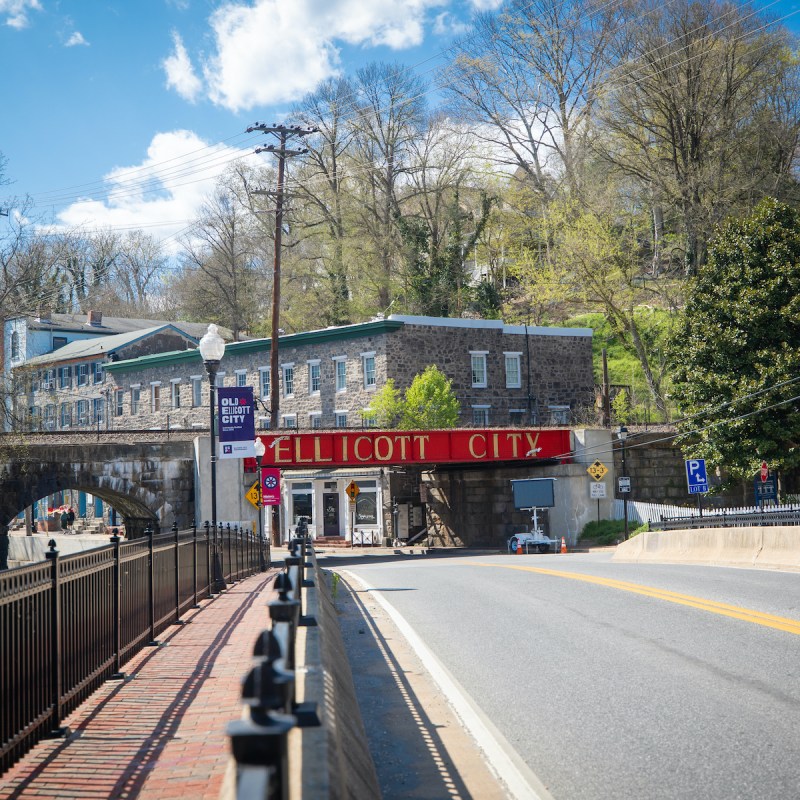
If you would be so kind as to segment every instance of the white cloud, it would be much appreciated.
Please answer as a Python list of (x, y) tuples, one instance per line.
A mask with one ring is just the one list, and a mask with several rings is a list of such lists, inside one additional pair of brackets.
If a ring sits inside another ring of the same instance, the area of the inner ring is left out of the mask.
[[(103, 199), (86, 198), (71, 205), (58, 214), (58, 226), (64, 228), (81, 228), (142, 229), (159, 239), (167, 239), (182, 231), (196, 219), (201, 205), (214, 188), (217, 178), (235, 159), (255, 158), (252, 149), (240, 150), (221, 145), (209, 145), (191, 131), (179, 130), (156, 134), (149, 145), (146, 158), (138, 165), (116, 168), (104, 177), (108, 192)], [(172, 238), (168, 243), (173, 252), (177, 249), (177, 243)]]
[[(210, 23), (216, 46), (215, 53), (202, 65), (208, 97), (216, 104), (235, 111), (294, 100), (311, 90), (322, 80), (336, 74), (339, 68), (339, 46), (346, 45), (365, 47), (385, 46), (398, 50), (418, 45), (423, 41), (430, 11), (448, 4), (449, 0), (294, 0), (256, 0), (249, 4), (231, 2), (218, 8), (211, 16)], [(180, 91), (178, 80), (168, 76), (169, 85)]]
[(162, 64), (167, 76), (167, 87), (175, 89), (181, 97), (191, 102), (195, 101), (202, 89), (202, 83), (195, 73), (194, 69), (186, 49), (180, 36), (176, 31), (172, 35), (174, 46), (173, 54), (164, 60)]
[(89, 46), (89, 44), (80, 32), (76, 31), (67, 39), (65, 43), (65, 47), (79, 46), (80, 45), (85, 46)]
[(471, 6), (477, 11), (492, 11), (498, 9), (506, 0), (469, 0)]
[(27, 27), (29, 23), (28, 14), (31, 11), (42, 11), (41, 3), (37, 0), (0, 0), (0, 15), (7, 15), (5, 24), (10, 27), (20, 29)]
[(449, 12), (442, 12), (435, 17), (433, 29), (434, 34), (441, 36), (448, 36), (461, 35), (470, 30), (470, 25), (461, 21)]

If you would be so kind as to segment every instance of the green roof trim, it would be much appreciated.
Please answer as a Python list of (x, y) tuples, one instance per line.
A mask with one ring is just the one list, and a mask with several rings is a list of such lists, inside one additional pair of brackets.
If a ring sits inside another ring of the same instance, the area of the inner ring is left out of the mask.
[[(378, 321), (323, 329), (281, 336), (278, 341), (279, 348), (360, 338), (378, 334), (390, 333), (403, 327), (406, 323), (396, 320), (380, 320)], [(194, 349), (143, 356), (138, 358), (104, 364), (104, 370), (108, 372), (118, 372), (136, 371), (167, 366), (184, 362), (197, 362), (202, 364), (199, 350)], [(226, 344), (226, 355), (241, 355), (258, 352), (269, 352), (271, 348), (271, 339), (264, 338)]]

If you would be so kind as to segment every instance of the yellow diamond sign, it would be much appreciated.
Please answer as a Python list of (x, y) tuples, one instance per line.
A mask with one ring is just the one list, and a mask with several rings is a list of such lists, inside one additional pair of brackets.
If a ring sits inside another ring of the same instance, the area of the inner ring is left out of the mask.
[(258, 482), (257, 480), (245, 494), (245, 498), (254, 506), (258, 508), (259, 493), (258, 492)]
[(587, 471), (592, 478), (596, 481), (600, 481), (608, 472), (608, 468), (601, 462), (597, 460), (587, 468)]

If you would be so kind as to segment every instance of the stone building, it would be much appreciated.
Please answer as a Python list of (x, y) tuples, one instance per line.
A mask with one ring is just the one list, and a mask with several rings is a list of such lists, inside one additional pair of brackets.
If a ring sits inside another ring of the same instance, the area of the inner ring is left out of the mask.
[[(392, 315), (388, 319), (281, 336), (278, 341), (279, 376), (271, 375), (271, 339), (258, 339), (228, 344), (217, 373), (217, 386), (253, 386), (256, 399), (256, 430), (270, 429), (270, 381), (279, 380), (281, 429), (331, 429), (371, 427), (373, 421), (367, 411), (376, 393), (390, 378), (401, 391), (429, 365), (435, 365), (450, 379), (461, 409), (461, 427), (569, 426), (595, 423), (591, 330), (505, 325), (501, 320), (467, 320)], [(188, 340), (169, 352), (114, 352), (98, 368), (99, 380), (73, 384), (58, 406), (74, 403), (73, 413), (48, 411), (48, 392), (36, 391), (29, 399), (32, 422), (40, 426), (86, 425), (112, 429), (209, 429), (209, 382), (198, 350)], [(380, 468), (326, 470), (311, 468), (286, 474), (283, 486), (283, 532), (290, 531), (302, 515), (311, 519), (312, 536), (359, 536), (368, 543), (382, 540), (392, 530), (411, 536), (426, 526), (419, 493), (419, 476), (395, 474)], [(41, 366), (57, 382), (68, 361), (56, 351)], [(241, 491), (235, 491), (238, 505), (225, 514), (226, 498), (221, 499), (220, 519), (242, 519)], [(225, 480), (238, 481), (242, 491), (254, 480), (240, 469), (235, 478), (228, 463), (224, 466)], [(345, 489), (354, 480), (361, 490), (351, 516)], [(90, 357), (100, 362), (99, 350)]]

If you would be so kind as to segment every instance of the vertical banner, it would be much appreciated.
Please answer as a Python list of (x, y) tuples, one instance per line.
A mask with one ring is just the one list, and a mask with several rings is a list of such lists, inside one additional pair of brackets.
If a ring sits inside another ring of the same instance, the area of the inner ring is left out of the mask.
[(255, 456), (254, 445), (255, 433), (253, 387), (219, 387), (217, 391), (219, 446), (219, 458), (242, 458)]
[(261, 478), (262, 484), (262, 505), (280, 505), (281, 500), (280, 479), (280, 469), (276, 468), (262, 468), (262, 473)]

